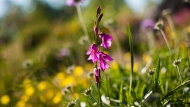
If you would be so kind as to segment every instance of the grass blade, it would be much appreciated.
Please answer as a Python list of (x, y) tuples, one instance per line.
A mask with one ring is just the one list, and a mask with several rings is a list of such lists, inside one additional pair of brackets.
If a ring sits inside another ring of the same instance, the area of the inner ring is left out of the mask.
[(185, 85), (186, 85), (190, 83), (190, 80), (187, 80), (187, 81), (181, 84), (174, 89), (166, 95), (163, 97), (161, 101), (162, 101), (171, 95), (172, 95), (179, 89)]
[(189, 67), (190, 69), (190, 63), (189, 58), (187, 53), (187, 59)]
[(129, 38), (129, 43), (131, 56), (131, 70), (133, 74), (134, 59), (134, 53), (133, 44), (132, 35), (130, 30), (130, 26), (128, 24), (127, 30), (127, 34)]
[(156, 68), (155, 74), (154, 77), (154, 88), (155, 90), (153, 91), (158, 92), (158, 87), (159, 83), (158, 82), (159, 78), (160, 66), (160, 57), (158, 57)]
[(132, 79), (133, 81), (132, 76), (133, 72), (134, 60), (134, 55), (133, 44), (132, 35), (130, 30), (130, 26), (128, 24), (127, 30), (127, 34), (129, 38), (129, 43), (131, 55), (131, 67), (130, 78), (130, 82), (129, 95), (131, 99), (132, 95), (131, 97), (132, 84)]

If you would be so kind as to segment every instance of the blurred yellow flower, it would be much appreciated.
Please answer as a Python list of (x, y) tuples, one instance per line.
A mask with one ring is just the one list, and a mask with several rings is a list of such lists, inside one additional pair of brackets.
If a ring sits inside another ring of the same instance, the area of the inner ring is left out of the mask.
[(118, 63), (116, 61), (112, 61), (111, 65), (111, 69), (115, 69), (114, 70), (118, 69)]
[[(139, 68), (139, 64), (136, 62), (135, 62), (133, 67), (133, 71), (136, 72), (137, 72), (138, 68)], [(131, 70), (131, 64), (129, 63), (126, 64), (126, 69)]]
[(21, 98), (21, 101), (24, 102), (28, 101), (29, 97), (25, 95), (24, 94)]
[(1, 98), (1, 102), (3, 105), (7, 105), (9, 103), (10, 99), (8, 95), (3, 95)]
[(79, 93), (74, 93), (74, 96), (77, 98), (79, 98)]
[(31, 80), (29, 79), (25, 79), (23, 82), (24, 87), (27, 87), (31, 85)]
[(56, 78), (60, 79), (58, 80), (63, 80), (65, 78), (65, 74), (63, 72), (59, 72), (58, 74), (57, 72)]
[(75, 79), (74, 76), (67, 76), (62, 82), (61, 80), (61, 84), (63, 87), (69, 85), (70, 84), (74, 84), (75, 83)]
[(134, 72), (138, 72), (137, 71), (139, 68), (139, 63), (135, 62), (134, 65)]
[(145, 54), (143, 54), (142, 59), (143, 57), (143, 61), (147, 62), (152, 59), (151, 58), (149, 55)]
[(57, 104), (58, 103), (62, 100), (62, 94), (59, 92), (57, 92), (53, 99), (53, 103)]
[(45, 97), (45, 98), (49, 100), (52, 99), (53, 95), (54, 97), (54, 93), (53, 90), (48, 90), (47, 92), (46, 90)]
[(190, 27), (189, 25), (187, 29), (188, 33), (190, 33)]
[(33, 96), (33, 94), (35, 90), (33, 86), (29, 86), (25, 88), (25, 94), (30, 97), (32, 94)]
[(73, 73), (74, 73), (74, 76), (81, 76), (84, 70), (83, 69), (81, 66), (76, 66)]
[(126, 61), (130, 61), (131, 60), (130, 57), (130, 52), (126, 52), (124, 55), (124, 60)]
[(45, 89), (46, 87), (46, 82), (45, 81), (40, 81), (42, 82), (38, 83), (37, 87), (39, 91), (40, 90), (41, 91)]
[(85, 70), (88, 71), (94, 70), (93, 69), (93, 68), (92, 64), (88, 63), (85, 65)]
[(25, 107), (25, 102), (20, 101), (16, 103), (16, 107)]

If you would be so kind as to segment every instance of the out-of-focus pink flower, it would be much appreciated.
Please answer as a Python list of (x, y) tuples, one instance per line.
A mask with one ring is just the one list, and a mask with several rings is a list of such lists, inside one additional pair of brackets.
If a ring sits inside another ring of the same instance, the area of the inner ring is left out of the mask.
[(174, 14), (173, 17), (174, 23), (178, 25), (184, 25), (190, 22), (190, 9), (188, 8), (184, 8)]
[(65, 48), (62, 48), (62, 49), (57, 52), (59, 53), (56, 53), (56, 58), (59, 60), (63, 59), (62, 58), (70, 55), (70, 53), (69, 49)]
[(154, 29), (155, 21), (151, 19), (146, 19), (142, 21), (140, 25), (140, 27), (142, 30), (147, 29)]
[(66, 3), (68, 6), (76, 6), (79, 2), (83, 2), (85, 0), (67, 0)]

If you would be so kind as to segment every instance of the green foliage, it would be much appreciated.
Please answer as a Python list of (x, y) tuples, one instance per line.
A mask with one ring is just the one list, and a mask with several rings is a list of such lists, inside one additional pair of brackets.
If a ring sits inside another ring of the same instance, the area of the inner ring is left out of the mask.
[[(86, 53), (88, 46), (78, 19), (76, 8), (72, 7), (64, 6), (59, 10), (54, 9), (36, 0), (36, 8), (31, 13), (25, 14), (20, 12), (19, 10), (10, 12), (5, 18), (1, 19), (2, 26), (0, 28), (0, 102), (0, 107), (29, 107), (33, 106), (38, 107), (62, 107), (73, 106), (78, 107), (83, 104), (86, 104), (86, 107), (99, 107), (98, 100), (99, 98), (93, 73), (93, 64), (87, 60)], [(101, 82), (100, 91), (103, 107), (126, 107), (135, 106), (150, 107), (172, 106), (176, 107), (185, 106), (189, 107), (190, 99), (190, 62), (189, 55), (190, 31), (189, 22), (176, 26), (175, 32), (170, 30), (170, 25), (165, 22), (163, 30), (166, 35), (168, 42), (171, 47), (171, 51), (172, 55), (169, 54), (167, 47), (163, 42), (159, 32), (148, 30), (144, 33), (150, 33), (155, 40), (155, 49), (148, 49), (147, 50), (149, 39), (141, 40), (146, 35), (137, 28), (140, 17), (135, 15), (125, 4), (124, 0), (119, 0), (101, 1), (91, 0), (89, 5), (82, 7), (82, 13), (88, 33), (92, 40), (94, 35), (93, 28), (96, 9), (99, 4), (103, 9), (104, 17), (102, 18), (100, 26), (104, 32), (116, 35), (121, 49), (121, 56), (116, 52), (117, 48), (115, 39), (112, 42), (112, 47), (106, 51), (115, 60), (109, 64), (111, 68), (101, 73)], [(179, 76), (173, 64), (174, 59), (179, 59), (182, 58), (180, 64), (178, 64), (179, 70), (183, 82), (179, 82)], [(153, 75), (148, 75), (149, 69), (155, 69)], [(84, 94), (87, 88), (88, 95)], [(111, 18), (111, 20), (106, 20)]]

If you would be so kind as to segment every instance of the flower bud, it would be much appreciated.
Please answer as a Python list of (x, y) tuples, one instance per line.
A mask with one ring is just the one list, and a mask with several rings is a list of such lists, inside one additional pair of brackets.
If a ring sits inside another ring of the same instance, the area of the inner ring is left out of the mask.
[(97, 22), (98, 24), (101, 20), (103, 16), (103, 13), (98, 16), (98, 20)]
[(77, 104), (76, 103), (75, 101), (72, 101), (68, 103), (67, 106), (68, 107), (73, 107)]
[(173, 61), (173, 66), (176, 66), (180, 64), (181, 62), (181, 60), (182, 58), (178, 59)]
[(92, 91), (92, 88), (90, 87), (88, 88), (87, 88), (83, 94), (86, 96), (90, 95)]
[(96, 12), (97, 18), (101, 12), (101, 7), (99, 5)]
[(163, 28), (163, 20), (160, 20), (155, 24), (154, 29), (159, 30)]
[(94, 29), (93, 29), (95, 34), (97, 35), (98, 33), (98, 29), (96, 25), (96, 22), (94, 25)]
[(155, 67), (154, 69), (149, 69), (149, 70), (148, 74), (151, 75), (153, 75), (155, 71)]

